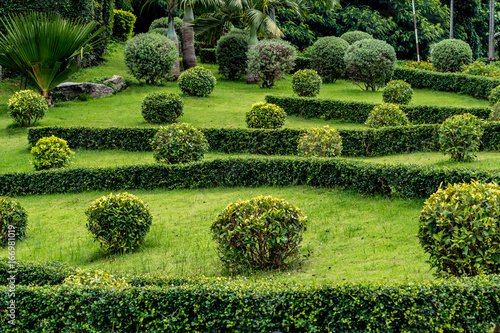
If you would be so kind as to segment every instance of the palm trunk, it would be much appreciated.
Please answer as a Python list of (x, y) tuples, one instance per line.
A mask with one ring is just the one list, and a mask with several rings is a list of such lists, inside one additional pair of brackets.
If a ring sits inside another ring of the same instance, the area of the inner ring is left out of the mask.
[(167, 37), (173, 41), (176, 46), (177, 52), (177, 58), (173, 68), (170, 74), (176, 80), (177, 80), (180, 74), (179, 53), (179, 44), (177, 35), (175, 31), (174, 20), (173, 16), (170, 12), (168, 16), (169, 17), (168, 30), (168, 32)]
[(194, 31), (192, 22), (194, 21), (194, 17), (192, 7), (186, 5), (182, 26), (182, 41), (183, 49), (182, 47), (183, 55), (183, 64), (185, 70), (197, 66), (197, 61), (195, 52), (194, 41)]
[(3, 69), (1, 65), (0, 66), (0, 80), (4, 79), (3, 78)]
[(41, 94), (46, 100), (49, 107), (53, 107), (54, 105), (52, 97), (51, 92), (47, 91), (42, 91)]
[(491, 61), (495, 59), (495, 37), (494, 39), (495, 31), (495, 2), (494, 0), (490, 0), (489, 23), (489, 60)]
[[(248, 47), (248, 51), (249, 51), (258, 44), (257, 34), (254, 28), (250, 30), (250, 35)], [(247, 84), (256, 84), (258, 83), (260, 79), (259, 74), (257, 74), (251, 73), (248, 69), (247, 72), (247, 78), (246, 80)]]
[(453, 39), (454, 37), (454, 23), (453, 18), (454, 4), (454, 0), (451, 0), (450, 3), (450, 39)]

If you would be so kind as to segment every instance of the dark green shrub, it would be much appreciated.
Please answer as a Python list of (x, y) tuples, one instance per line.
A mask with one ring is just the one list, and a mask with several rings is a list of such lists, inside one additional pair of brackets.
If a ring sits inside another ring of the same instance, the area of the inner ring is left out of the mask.
[(498, 102), (491, 108), (491, 112), (489, 118), (490, 121), (500, 121), (500, 103)]
[(298, 260), (300, 244), (302, 240), (302, 235), (306, 228), (307, 217), (297, 208), (284, 200), (266, 196), (261, 196), (249, 200), (230, 203), (211, 225), (211, 230), (218, 247), (219, 256), (225, 267), (231, 270), (277, 269), (286, 267)]
[(342, 151), (342, 138), (336, 129), (330, 129), (328, 125), (323, 128), (313, 128), (308, 130), (299, 140), (297, 149), (299, 155), (309, 157), (315, 156), (320, 157), (333, 157), (340, 156)]
[(384, 103), (405, 104), (409, 104), (412, 98), (413, 92), (411, 85), (402, 80), (391, 80), (386, 86), (383, 91), (383, 99)]
[(152, 142), (153, 155), (158, 162), (170, 164), (187, 163), (203, 159), (204, 153), (208, 151), (208, 143), (205, 137), (201, 131), (186, 123), (180, 123), (178, 124), (172, 124), (165, 127), (161, 127), (155, 135)]
[(0, 197), (0, 246), (9, 246), (9, 251), (13, 251), (10, 247), (15, 247), (15, 240), (22, 240), (25, 236), (27, 225), (27, 212), (16, 200), (6, 197)]
[(218, 40), (216, 50), (216, 57), (219, 68), (219, 73), (229, 80), (238, 80), (242, 75), (246, 74), (247, 66), (248, 36), (234, 33), (223, 36)]
[(30, 90), (22, 90), (13, 94), (8, 103), (8, 112), (11, 117), (13, 117), (16, 123), (21, 126), (29, 126), (35, 123), (40, 119), (44, 117), (48, 109), (48, 107), (46, 99), (38, 93)]
[(458, 72), (463, 64), (468, 64), (472, 62), (472, 51), (469, 45), (463, 41), (455, 39), (446, 39), (434, 45), (431, 56), (433, 67), (437, 72)]
[(311, 49), (311, 64), (313, 69), (317, 71), (322, 78), (324, 82), (329, 83), (335, 82), (338, 79), (344, 74), (346, 66), (345, 64), (344, 57), (345, 53), (349, 46), (349, 44), (343, 39), (336, 37), (322, 37), (315, 42)]
[(405, 113), (401, 110), (399, 106), (395, 104), (384, 103), (380, 105), (375, 106), (370, 113), (365, 123), (368, 127), (375, 128), (379, 128), (391, 126), (405, 126), (410, 124), (410, 123)]
[(365, 39), (356, 42), (347, 49), (344, 58), (346, 65), (346, 74), (355, 85), (363, 86), (366, 90), (370, 89), (374, 91), (378, 88), (386, 85), (391, 79), (395, 70), (396, 58), (396, 54), (392, 46), (383, 41), (375, 39)]
[(367, 39), (371, 39), (374, 37), (373, 36), (365, 32), (361, 31), (351, 31), (344, 33), (340, 38), (344, 39), (350, 45), (360, 40)]
[(319, 94), (322, 83), (322, 79), (315, 70), (307, 69), (303, 69), (305, 70), (300, 70), (294, 73), (292, 77), (292, 88), (295, 93), (299, 96), (308, 97), (314, 97)]
[(31, 152), (33, 158), (32, 162), (36, 171), (41, 170), (55, 168), (61, 168), (68, 165), (71, 157), (74, 153), (69, 148), (66, 140), (53, 136), (40, 138), (34, 147), (32, 147)]
[(487, 274), (500, 274), (500, 186), (495, 183), (484, 183), (472, 181), (471, 183), (448, 184), (445, 189), (441, 188), (427, 199), (420, 216), (420, 222), (418, 236), (424, 251), (430, 254), (430, 264), (436, 268), (438, 274), (457, 276), (473, 276)]
[(453, 116), (445, 120), (439, 129), (439, 138), (440, 150), (445, 154), (450, 155), (452, 160), (459, 161), (471, 161), (475, 158), (480, 146), (482, 136), (484, 132), (483, 121), (472, 115), (468, 113), (465, 114)]
[(141, 108), (143, 117), (147, 122), (156, 123), (174, 123), (183, 113), (184, 104), (180, 96), (174, 93), (154, 92), (145, 96), (142, 102)]
[(491, 90), (491, 91), (488, 97), (491, 107), (492, 106), (497, 103), (500, 102), (500, 85)]
[(133, 36), (133, 31), (134, 25), (136, 21), (136, 17), (132, 12), (116, 9), (114, 9), (113, 37), (121, 41), (125, 41), (129, 39)]
[(283, 126), (286, 119), (286, 115), (285, 111), (281, 108), (273, 104), (260, 102), (253, 105), (251, 110), (246, 113), (246, 121), (249, 128), (258, 128), (275, 129), (280, 128)]
[(190, 96), (194, 96), (205, 97), (209, 95), (214, 89), (216, 85), (217, 81), (211, 71), (205, 68), (200, 66), (196, 66), (187, 70), (180, 74), (178, 80), (179, 86), (182, 92)]
[(215, 64), (217, 63), (216, 52), (216, 48), (201, 48), (198, 54), (199, 54), (200, 60), (201, 63), (208, 64)]
[(131, 194), (124, 192), (125, 193), (112, 194), (96, 199), (85, 211), (88, 220), (87, 224), (87, 228), (101, 245), (106, 252), (115, 253), (129, 252), (137, 248), (149, 230), (152, 223), (152, 216), (147, 205), (139, 198)]

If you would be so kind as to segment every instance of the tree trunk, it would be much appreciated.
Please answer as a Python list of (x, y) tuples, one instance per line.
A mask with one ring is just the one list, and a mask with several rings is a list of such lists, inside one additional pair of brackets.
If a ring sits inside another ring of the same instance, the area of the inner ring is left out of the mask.
[(490, 3), (489, 14), (489, 50), (488, 54), (489, 56), (489, 60), (491, 61), (495, 59), (495, 37), (494, 39), (495, 31), (495, 2), (494, 0), (490, 0), (489, 5)]
[(46, 99), (48, 107), (53, 107), (54, 105), (51, 92), (47, 91), (42, 91), (41, 93), (44, 98)]
[(176, 46), (177, 52), (177, 58), (173, 68), (170, 74), (175, 80), (177, 80), (180, 74), (179, 53), (179, 44), (176, 32), (175, 33), (174, 20), (173, 15), (169, 15), (169, 20), (167, 37), (173, 41)]
[(3, 78), (3, 69), (1, 65), (0, 66), (0, 80), (4, 79)]
[(496, 323), (495, 325), (494, 332), (492, 333), (500, 333), (500, 323)]
[(183, 64), (185, 70), (197, 66), (197, 61), (195, 52), (194, 41), (194, 31), (192, 22), (194, 21), (194, 17), (192, 7), (186, 6), (182, 26), (182, 41), (183, 49), (182, 47), (183, 55)]
[(454, 37), (454, 23), (453, 18), (454, 4), (454, 0), (450, 0), (450, 39), (453, 39)]
[[(247, 76), (246, 83), (249, 84), (256, 84), (259, 82), (260, 78), (259, 74), (255, 74), (250, 72), (250, 70), (247, 70)], [(256, 31), (255, 32), (253, 28), (250, 32), (250, 35), (248, 47), (248, 51), (250, 51), (258, 42)]]

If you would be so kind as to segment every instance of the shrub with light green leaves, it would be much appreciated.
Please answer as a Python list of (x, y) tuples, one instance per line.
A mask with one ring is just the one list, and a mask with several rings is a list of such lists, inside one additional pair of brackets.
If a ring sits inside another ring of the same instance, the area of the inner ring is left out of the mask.
[(314, 70), (308, 69), (304, 69), (298, 71), (293, 74), (292, 79), (292, 88), (295, 93), (299, 96), (304, 97), (314, 97), (318, 95), (322, 84), (322, 80), (318, 73)]
[(281, 108), (274, 104), (261, 102), (253, 105), (251, 110), (246, 113), (246, 123), (249, 128), (255, 128), (276, 129), (280, 128), (284, 125), (286, 118), (286, 112)]
[(500, 102), (497, 102), (492, 106), (491, 111), (489, 116), (489, 120), (492, 121), (500, 121)]
[(15, 240), (22, 240), (25, 236), (27, 225), (27, 212), (21, 205), (19, 202), (11, 198), (0, 196), (0, 246), (15, 246)]
[(44, 117), (48, 110), (48, 105), (46, 99), (38, 93), (31, 90), (22, 90), (13, 94), (8, 103), (8, 113), (19, 126), (29, 126), (35, 123)]
[(222, 213), (217, 216), (211, 226), (213, 237), (217, 244), (219, 256), (225, 267), (231, 270), (242, 271), (260, 269), (281, 269), (296, 263), (299, 258), (299, 251), (303, 233), (306, 229), (307, 216), (298, 208), (284, 200), (268, 196), (260, 196), (249, 200), (229, 204)]
[(383, 91), (383, 99), (384, 103), (405, 104), (409, 104), (412, 98), (413, 92), (411, 85), (402, 80), (391, 80), (386, 86)]
[(180, 74), (178, 81), (181, 91), (185, 94), (192, 96), (205, 97), (209, 95), (214, 89), (216, 85), (217, 81), (215, 77), (210, 70), (200, 66), (196, 66), (187, 70)]
[(152, 223), (152, 216), (147, 205), (139, 198), (131, 194), (124, 192), (125, 193), (113, 194), (96, 199), (85, 211), (88, 221), (86, 227), (92, 234), (95, 240), (100, 243), (104, 251), (112, 253), (119, 253), (132, 251), (138, 247), (150, 228)]
[(311, 48), (311, 60), (312, 68), (317, 71), (322, 78), (324, 82), (329, 83), (335, 82), (338, 79), (344, 74), (346, 67), (344, 59), (345, 53), (349, 46), (349, 44), (344, 40), (337, 37), (330, 36), (328, 37), (321, 37), (315, 42)]
[(472, 51), (468, 43), (455, 39), (446, 39), (434, 45), (431, 55), (433, 68), (439, 72), (459, 72), (464, 64), (466, 65), (472, 62)]
[(495, 104), (500, 102), (500, 85), (491, 90), (491, 91), (488, 97), (491, 107), (492, 106)]
[(142, 102), (141, 108), (143, 117), (147, 122), (154, 123), (174, 123), (183, 113), (184, 104), (180, 96), (174, 93), (155, 92), (146, 95)]
[(94, 271), (83, 270), (77, 267), (76, 274), (70, 275), (64, 279), (64, 285), (75, 287), (88, 287), (111, 288), (127, 288), (131, 285), (122, 277), (118, 277), (113, 275), (108, 272), (98, 270)]
[(336, 129), (332, 129), (328, 126), (325, 127), (308, 129), (304, 135), (300, 137), (297, 148), (299, 156), (314, 157), (312, 156), (321, 157), (333, 157), (340, 156), (342, 151), (342, 138)]
[(344, 33), (340, 38), (344, 39), (350, 45), (360, 40), (367, 39), (373, 39), (373, 36), (368, 33), (361, 31), (351, 31)]
[(375, 128), (379, 128), (393, 126), (405, 126), (410, 124), (410, 123), (406, 115), (399, 106), (395, 104), (384, 103), (374, 107), (370, 113), (365, 123), (368, 127)]
[(66, 140), (57, 137), (53, 135), (52, 136), (39, 139), (34, 147), (32, 147), (31, 152), (33, 158), (32, 162), (36, 171), (41, 170), (55, 168), (61, 168), (68, 165), (71, 157), (74, 153), (69, 148)]
[(482, 120), (471, 114), (467, 113), (465, 114), (455, 115), (445, 120), (439, 129), (439, 139), (440, 151), (445, 154), (450, 155), (452, 160), (457, 161), (471, 161), (475, 158), (480, 146), (482, 136), (484, 132), (484, 124)]
[(133, 36), (133, 30), (137, 17), (132, 13), (128, 11), (118, 9), (114, 9), (113, 12), (114, 13), (113, 20), (113, 29), (112, 36), (120, 41), (125, 41), (129, 39)]

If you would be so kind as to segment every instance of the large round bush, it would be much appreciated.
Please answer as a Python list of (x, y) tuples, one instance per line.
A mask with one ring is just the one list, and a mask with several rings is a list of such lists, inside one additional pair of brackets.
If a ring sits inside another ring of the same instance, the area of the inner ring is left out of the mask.
[(495, 104), (500, 102), (500, 85), (492, 89), (488, 97), (491, 107), (492, 106)]
[(293, 74), (292, 79), (292, 88), (295, 93), (299, 96), (306, 97), (314, 97), (318, 95), (322, 84), (322, 80), (318, 73), (314, 70), (308, 69), (304, 69), (298, 71)]
[(427, 199), (421, 213), (418, 235), (422, 247), (430, 256), (430, 262), (439, 274), (457, 276), (473, 276), (483, 274), (500, 274), (500, 185), (493, 183), (486, 184), (474, 181), (470, 183), (448, 184), (445, 189), (441, 188)]
[(101, 245), (106, 252), (126, 252), (131, 251), (137, 248), (149, 230), (152, 223), (152, 216), (147, 205), (142, 200), (135, 196), (125, 192), (126, 193), (111, 194), (100, 198), (96, 200), (86, 209), (85, 213), (88, 219), (87, 228)]
[(74, 153), (68, 146), (67, 141), (53, 135), (49, 137), (43, 137), (38, 140), (34, 147), (32, 147), (31, 152), (33, 158), (32, 162), (36, 170), (41, 170), (55, 168), (61, 168), (68, 165), (71, 157)]
[(0, 246), (15, 246), (15, 240), (22, 240), (25, 236), (27, 225), (27, 211), (22, 207), (18, 201), (7, 197), (0, 196)]
[(147, 95), (143, 99), (141, 108), (143, 117), (147, 122), (154, 123), (174, 123), (183, 113), (184, 104), (180, 96), (174, 93), (155, 92)]
[(306, 228), (307, 218), (301, 210), (284, 200), (266, 196), (262, 196), (248, 200), (229, 204), (222, 213), (217, 216), (211, 226), (213, 237), (218, 246), (219, 257), (228, 269), (233, 270), (276, 269), (283, 268), (293, 263), (298, 259), (300, 243), (302, 239), (302, 235)]
[(179, 86), (182, 92), (190, 96), (194, 96), (205, 97), (209, 95), (214, 89), (216, 85), (217, 81), (215, 77), (210, 70), (200, 66), (196, 66), (189, 69), (185, 71), (180, 75), (178, 80)]
[(393, 126), (402, 126), (409, 125), (410, 123), (405, 113), (401, 110), (399, 106), (395, 104), (383, 103), (383, 104), (375, 106), (370, 113), (365, 123), (368, 127), (375, 128), (379, 128)]
[(383, 91), (383, 99), (384, 103), (405, 104), (409, 104), (412, 98), (413, 92), (411, 85), (402, 80), (391, 80), (386, 86)]
[(283, 109), (278, 106), (274, 104), (261, 102), (253, 105), (251, 110), (248, 111), (246, 115), (246, 121), (249, 128), (277, 129), (282, 127), (286, 119), (286, 113)]
[(170, 73), (178, 56), (176, 47), (174, 43), (166, 37), (156, 33), (146, 34), (139, 34), (129, 40), (126, 45), (124, 51), (125, 64), (134, 77), (140, 81), (144, 81), (152, 84), (156, 82), (167, 81)]
[(439, 138), (440, 150), (445, 154), (450, 155), (452, 160), (459, 161), (471, 161), (475, 158), (480, 146), (481, 138), (484, 132), (483, 121), (472, 114), (466, 113), (467, 114), (455, 115), (450, 117), (443, 122), (439, 129)]
[(342, 151), (342, 138), (337, 130), (329, 128), (329, 126), (324, 126), (326, 127), (308, 129), (304, 135), (300, 137), (297, 148), (299, 156), (314, 157), (312, 156), (321, 157), (333, 157), (340, 156)]
[(216, 50), (216, 58), (219, 69), (219, 74), (223, 75), (226, 79), (233, 80), (239, 79), (242, 75), (246, 74), (247, 65), (248, 38), (245, 34), (233, 33), (228, 35), (223, 36), (218, 40)]
[(360, 40), (369, 39), (373, 39), (373, 36), (368, 33), (361, 31), (350, 31), (345, 33), (339, 38), (341, 38), (345, 40), (350, 45)]
[(371, 89), (373, 91), (386, 85), (391, 79), (395, 70), (396, 58), (396, 54), (393, 47), (384, 41), (373, 39), (365, 39), (356, 42), (348, 48), (344, 57), (346, 65), (346, 74), (351, 80), (355, 84), (362, 86), (367, 90)]
[(186, 123), (181, 123), (177, 124), (172, 124), (165, 127), (160, 127), (153, 139), (152, 146), (154, 158), (159, 162), (168, 164), (187, 163), (202, 159), (204, 155), (208, 150), (208, 142), (201, 131)]
[(311, 65), (313, 69), (317, 71), (322, 78), (324, 82), (329, 83), (334, 82), (344, 74), (346, 68), (344, 58), (345, 53), (349, 46), (349, 44), (343, 39), (336, 37), (322, 37), (315, 42), (311, 49)]
[(35, 123), (40, 119), (44, 117), (48, 109), (48, 105), (46, 99), (38, 93), (30, 90), (22, 90), (13, 94), (9, 100), (8, 105), (8, 113), (19, 126), (29, 126)]
[(431, 56), (433, 68), (437, 71), (442, 72), (455, 72), (460, 71), (462, 65), (472, 63), (472, 51), (469, 45), (463, 41), (455, 39), (446, 39), (434, 45)]

